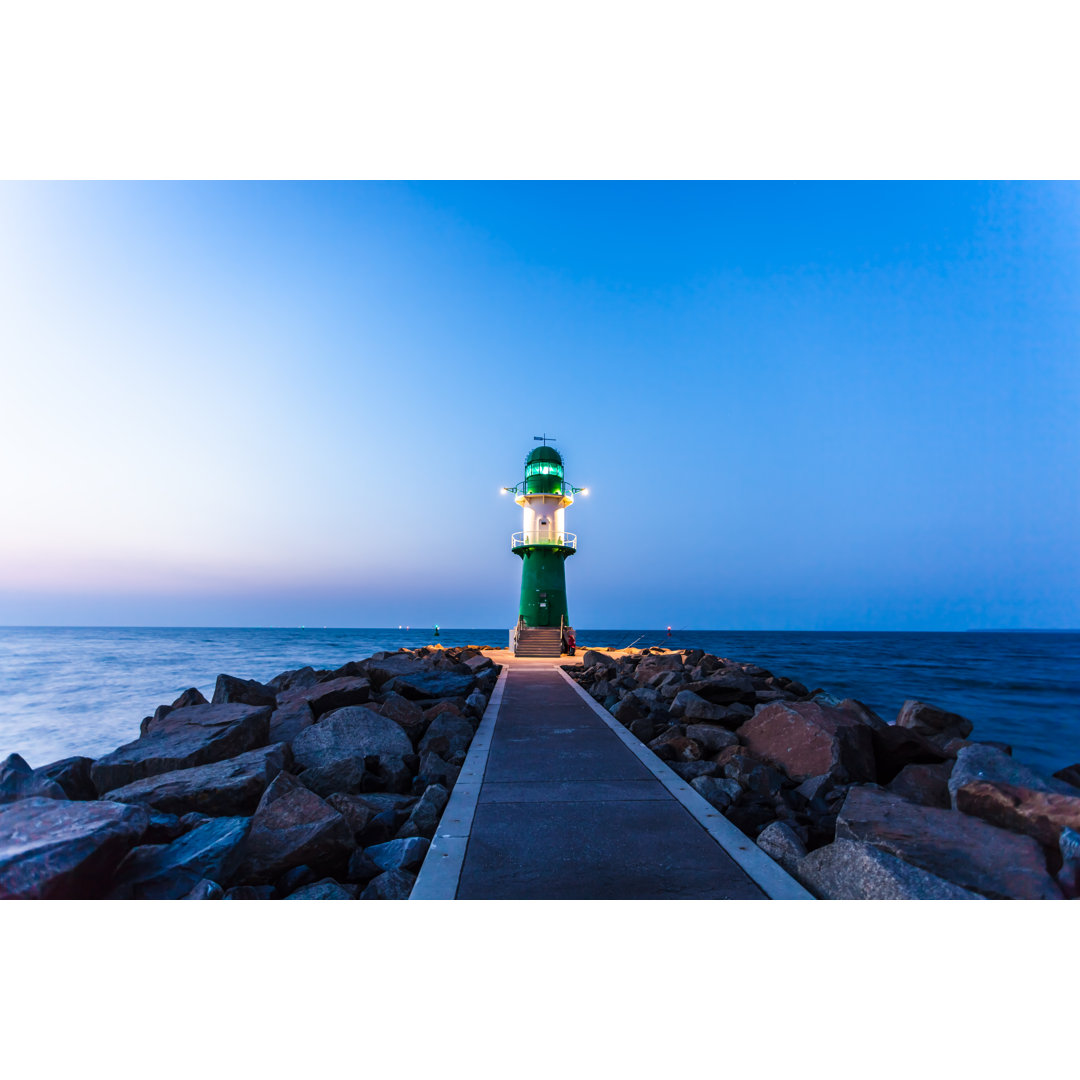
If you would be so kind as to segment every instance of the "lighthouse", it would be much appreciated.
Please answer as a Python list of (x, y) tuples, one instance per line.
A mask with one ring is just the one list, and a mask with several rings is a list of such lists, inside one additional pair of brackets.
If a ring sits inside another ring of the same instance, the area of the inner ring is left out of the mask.
[(524, 478), (519, 484), (502, 490), (516, 495), (515, 502), (523, 508), (522, 531), (512, 534), (511, 551), (523, 560), (518, 624), (515, 636), (516, 651), (521, 655), (561, 655), (564, 632), (570, 627), (565, 582), (565, 561), (576, 552), (577, 536), (565, 530), (565, 511), (573, 503), (575, 494), (588, 492), (565, 483), (563, 459), (555, 447), (547, 445), (550, 436), (534, 437), (543, 444), (533, 449), (526, 458)]

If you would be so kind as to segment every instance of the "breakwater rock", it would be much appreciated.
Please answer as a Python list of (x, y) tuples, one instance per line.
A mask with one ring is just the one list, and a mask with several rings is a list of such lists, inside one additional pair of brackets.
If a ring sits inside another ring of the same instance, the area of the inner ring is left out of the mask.
[(284, 672), (265, 683), (221, 674), (210, 702), (193, 688), (143, 720), (137, 738), (98, 759), (70, 758), (34, 769), (15, 753), (0, 764), (0, 899), (407, 899), (500, 671), (479, 647), (435, 647), (376, 654), (329, 672), (305, 668)]
[(891, 724), (855, 699), (841, 700), (765, 669), (695, 651), (588, 649), (566, 672), (665, 763), (815, 895), (827, 899), (1055, 899), (1080, 897), (1080, 765), (1047, 777), (1013, 760), (1007, 746), (973, 740), (971, 721), (927, 702), (907, 700)]

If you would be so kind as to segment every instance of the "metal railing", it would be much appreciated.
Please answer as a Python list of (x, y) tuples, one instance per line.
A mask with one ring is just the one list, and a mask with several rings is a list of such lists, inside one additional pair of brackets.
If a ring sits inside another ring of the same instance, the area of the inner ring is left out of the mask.
[(512, 534), (512, 549), (529, 545), (554, 546), (568, 547), (576, 550), (577, 540), (576, 534), (570, 532), (550, 533), (546, 532), (517, 532)]

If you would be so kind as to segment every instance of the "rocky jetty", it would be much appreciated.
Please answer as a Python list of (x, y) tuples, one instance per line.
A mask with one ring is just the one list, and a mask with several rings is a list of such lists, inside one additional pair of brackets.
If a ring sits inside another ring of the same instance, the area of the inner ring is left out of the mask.
[(1012, 759), (1009, 746), (972, 740), (973, 723), (930, 703), (908, 700), (891, 724), (855, 699), (841, 700), (755, 665), (716, 657), (700, 650), (588, 650), (566, 673), (711, 804), (820, 899), (1055, 899), (1080, 897), (1080, 764), (1048, 777)]
[(329, 672), (305, 668), (283, 672), (265, 684), (221, 674), (210, 702), (194, 687), (141, 721), (139, 737), (96, 760), (75, 756), (33, 770), (17, 753), (0, 763), (0, 899), (407, 899), (498, 676), (498, 667), (478, 647), (434, 648), (376, 654)]

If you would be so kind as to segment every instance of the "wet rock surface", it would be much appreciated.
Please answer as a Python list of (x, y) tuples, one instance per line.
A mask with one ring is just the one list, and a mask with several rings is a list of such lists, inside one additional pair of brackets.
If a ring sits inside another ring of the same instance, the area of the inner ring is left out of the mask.
[(94, 899), (106, 896), (115, 867), (140, 840), (150, 824), (150, 814), (147, 808), (107, 802), (80, 802), (30, 796), (0, 807), (0, 899)]

